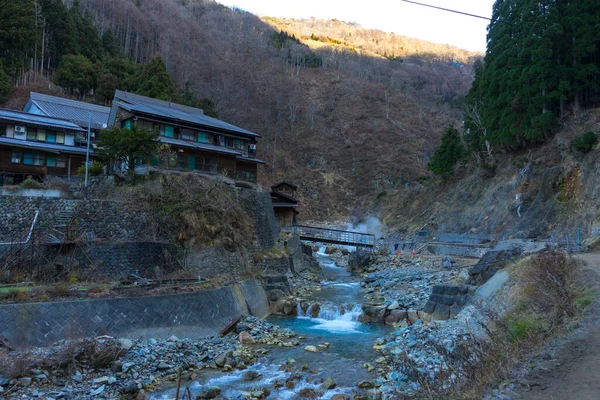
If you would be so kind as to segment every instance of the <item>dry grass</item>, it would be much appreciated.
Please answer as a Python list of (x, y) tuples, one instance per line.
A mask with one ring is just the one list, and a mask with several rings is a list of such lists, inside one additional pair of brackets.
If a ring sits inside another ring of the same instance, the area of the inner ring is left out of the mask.
[(221, 245), (229, 250), (233, 250), (247, 247), (255, 240), (254, 225), (251, 219), (236, 200), (234, 190), (218, 182), (212, 181), (193, 174), (173, 174), (160, 176), (158, 180), (150, 181), (132, 188), (129, 192), (128, 196), (132, 202), (152, 213), (156, 216), (155, 226), (148, 227), (159, 236), (169, 233), (175, 243), (185, 241), (202, 245)]
[(527, 302), (537, 314), (545, 316), (550, 319), (550, 324), (556, 326), (573, 317), (577, 314), (576, 300), (580, 292), (575, 283), (579, 268), (578, 264), (565, 253), (553, 251), (539, 254), (532, 258), (529, 266), (521, 271), (519, 275), (523, 282)]

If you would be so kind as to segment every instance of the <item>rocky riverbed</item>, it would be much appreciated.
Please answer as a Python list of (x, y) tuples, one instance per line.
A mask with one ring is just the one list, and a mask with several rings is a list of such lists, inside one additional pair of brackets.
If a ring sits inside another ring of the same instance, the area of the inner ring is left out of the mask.
[[(443, 269), (440, 258), (390, 255), (368, 256), (369, 262), (359, 268), (349, 263), (346, 249), (321, 247), (316, 254), (321, 266), (287, 278), (288, 285), (285, 289), (278, 284), (269, 293), (273, 308), (281, 317), (271, 317), (268, 322), (251, 317), (244, 318), (228, 336), (194, 340), (172, 337), (167, 340), (142, 339), (135, 341), (107, 337), (60, 343), (48, 349), (34, 349), (27, 352), (5, 352), (1, 361), (13, 363), (0, 378), (0, 387), (5, 398), (149, 399), (158, 400), (175, 398), (179, 383), (182, 395), (192, 398), (243, 399), (394, 399), (421, 393), (425, 387), (432, 393), (450, 391), (459, 383), (461, 376), (478, 362), (471, 351), (487, 338), (484, 326), (488, 321), (474, 305), (467, 305), (448, 320), (438, 321), (427, 310), (431, 297), (452, 298), (470, 293), (470, 288), (463, 284), (467, 277), (466, 268)], [(447, 285), (462, 285), (446, 291)]]
[[(142, 339), (136, 341), (106, 337), (84, 340), (59, 342), (53, 347), (16, 351), (3, 350), (1, 354), (2, 372), (0, 376), (0, 397), (10, 398), (71, 399), (145, 399), (148, 392), (168, 383), (176, 384), (180, 379), (184, 382), (194, 381), (204, 370), (224, 371), (243, 370), (254, 364), (269, 351), (263, 347), (282, 346), (292, 347), (299, 345), (297, 335), (288, 329), (278, 327), (254, 317), (247, 317), (237, 325), (235, 331), (222, 338), (214, 337), (203, 340), (180, 339), (174, 336), (166, 340)], [(218, 389), (214, 388), (212, 392), (199, 393), (200, 398), (213, 398)]]

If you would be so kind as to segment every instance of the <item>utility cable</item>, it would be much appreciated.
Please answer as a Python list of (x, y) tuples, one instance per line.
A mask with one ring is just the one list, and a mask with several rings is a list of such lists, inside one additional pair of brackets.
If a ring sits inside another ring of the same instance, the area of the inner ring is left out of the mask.
[(418, 2), (409, 0), (402, 0), (402, 1), (413, 4), (426, 7), (440, 10), (453, 13), (460, 14), (466, 16), (482, 19), (489, 21), (491, 21), (491, 18), (486, 17), (455, 10), (445, 8), (428, 4)]

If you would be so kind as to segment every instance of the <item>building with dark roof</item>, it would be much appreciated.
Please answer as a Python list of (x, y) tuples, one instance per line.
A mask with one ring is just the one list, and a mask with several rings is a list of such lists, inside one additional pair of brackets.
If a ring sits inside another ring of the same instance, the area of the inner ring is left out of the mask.
[(76, 174), (77, 169), (84, 164), (86, 155), (86, 148), (76, 145), (75, 136), (85, 132), (81, 127), (67, 120), (55, 118), (18, 111), (0, 109), (0, 186), (6, 184), (18, 184), (30, 175), (39, 180), (43, 180), (46, 176), (51, 175), (69, 177)]
[[(88, 125), (90, 121), (91, 135), (92, 142), (96, 141), (101, 130), (107, 128), (111, 108), (98, 105), (32, 92), (31, 91), (30, 97), (24, 108), (25, 112), (34, 114), (47, 116), (67, 120), (77, 125), (87, 131)], [(86, 135), (82, 135), (75, 139), (80, 142), (85, 142)]]
[(296, 191), (299, 188), (295, 185), (285, 181), (279, 183), (272, 186), (270, 194), (273, 208), (278, 221), (278, 225), (281, 227), (288, 227), (297, 224), (297, 220), (299, 201), (294, 198)]
[[(128, 127), (132, 124), (158, 130), (161, 142), (169, 144), (172, 151), (168, 167), (172, 171), (185, 171), (215, 175), (219, 174), (234, 179), (238, 185), (253, 187), (257, 180), (257, 166), (265, 163), (256, 157), (257, 140), (261, 135), (208, 116), (200, 109), (138, 95), (122, 91), (116, 91), (109, 117), (109, 126)], [(158, 167), (158, 158), (154, 158), (147, 160), (141, 160), (135, 173), (147, 173)]]

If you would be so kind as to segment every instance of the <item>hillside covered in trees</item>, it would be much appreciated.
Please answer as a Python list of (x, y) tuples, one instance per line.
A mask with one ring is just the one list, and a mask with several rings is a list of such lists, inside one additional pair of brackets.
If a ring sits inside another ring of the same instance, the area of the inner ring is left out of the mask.
[(597, 144), (600, 130), (600, 4), (596, 1), (559, 2), (551, 1), (496, 0), (488, 35), (488, 48), (483, 62), (476, 62), (474, 83), (465, 101), (465, 125), (459, 129), (447, 129), (438, 148), (429, 163), (429, 169), (441, 179), (436, 181), (428, 179), (415, 191), (402, 192), (396, 191), (380, 201), (379, 208), (388, 224), (415, 230), (430, 221), (443, 230), (515, 236), (525, 238), (563, 238), (592, 235), (600, 224), (598, 211), (600, 151)]
[(457, 62), (469, 67), (484, 55), (475, 53), (445, 44), (434, 43), (414, 38), (397, 35), (392, 32), (386, 32), (374, 29), (366, 29), (355, 23), (336, 20), (279, 18), (263, 17), (264, 21), (272, 25), (277, 29), (295, 37), (311, 47), (318, 48), (325, 46), (342, 47), (352, 51), (377, 57), (377, 56), (401, 62), (411, 58), (433, 61), (450, 62)]
[[(309, 46), (291, 32), (277, 28), (246, 12), (229, 9), (210, 0), (24, 0), (20, 2), (0, 0), (0, 47), (6, 50), (1, 56), (0, 95), (16, 90), (6, 104), (12, 107), (19, 107), (28, 88), (58, 91), (70, 96), (107, 104), (115, 88), (198, 106), (229, 122), (262, 134), (259, 154), (267, 163), (260, 178), (265, 186), (283, 178), (299, 183), (304, 216), (347, 216), (367, 207), (379, 193), (413, 185), (424, 172), (445, 127), (461, 120), (458, 108), (472, 81), (469, 56), (456, 50), (420, 43), (421, 57), (407, 39), (403, 42), (393, 40), (391, 35), (383, 35), (373, 48), (369, 39), (357, 39), (349, 46)], [(333, 38), (334, 32), (324, 29), (330, 22), (321, 22), (322, 30), (310, 27), (316, 38), (329, 37), (341, 42), (344, 38)], [(451, 64), (450, 60), (462, 62), (463, 66)]]

